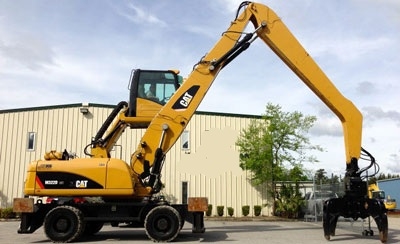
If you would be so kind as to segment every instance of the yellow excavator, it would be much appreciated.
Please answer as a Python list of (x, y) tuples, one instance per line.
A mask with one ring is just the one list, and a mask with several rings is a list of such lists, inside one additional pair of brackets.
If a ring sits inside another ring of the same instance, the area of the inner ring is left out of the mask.
[[(346, 192), (344, 197), (327, 200), (324, 205), (323, 222), (324, 237), (329, 240), (334, 235), (338, 217), (365, 218), (372, 215), (376, 221), (382, 242), (386, 242), (388, 229), (386, 210), (381, 202), (367, 197), (367, 185), (361, 173), (376, 162), (371, 154), (361, 148), (362, 115), (352, 102), (343, 96), (291, 33), (279, 17), (268, 7), (258, 3), (243, 2), (239, 7), (235, 18), (220, 39), (210, 51), (196, 63), (193, 70), (184, 82), (180, 84), (177, 72), (172, 71), (155, 75), (148, 70), (148, 79), (141, 80), (142, 70), (136, 70), (132, 79), (130, 101), (120, 103), (85, 150), (89, 157), (71, 159), (67, 154), (33, 162), (29, 165), (25, 185), (25, 198), (14, 199), (14, 209), (22, 213), (19, 233), (31, 233), (43, 225), (47, 237), (55, 242), (66, 242), (75, 241), (85, 234), (93, 234), (100, 230), (103, 223), (109, 222), (114, 226), (124, 223), (134, 226), (144, 227), (149, 238), (154, 241), (171, 241), (176, 238), (185, 219), (192, 222), (194, 232), (204, 232), (204, 225), (202, 215), (206, 200), (198, 198), (189, 199), (189, 204), (172, 204), (156, 196), (162, 187), (161, 172), (165, 156), (178, 139), (185, 128), (220, 71), (259, 38), (275, 52), (280, 58), (337, 116), (343, 124), (346, 161)], [(110, 158), (109, 152), (123, 131), (127, 128), (147, 128), (136, 150), (132, 155), (129, 164), (119, 159)], [(359, 170), (358, 162), (362, 153), (370, 158), (370, 165)], [(172, 76), (171, 82), (176, 87), (166, 92), (167, 81), (159, 81)], [(40, 200), (33, 204), (33, 197), (50, 197), (51, 203), (44, 203)], [(149, 89), (154, 82), (153, 94), (143, 93), (143, 86)], [(249, 21), (253, 24), (254, 30), (248, 33), (244, 32)]]
[(374, 198), (379, 199), (384, 202), (384, 204), (386, 208), (388, 211), (392, 211), (396, 210), (397, 206), (396, 199), (391, 198), (389, 195), (387, 197), (385, 191), (380, 189), (376, 183), (373, 183), (368, 186), (368, 197), (370, 198)]

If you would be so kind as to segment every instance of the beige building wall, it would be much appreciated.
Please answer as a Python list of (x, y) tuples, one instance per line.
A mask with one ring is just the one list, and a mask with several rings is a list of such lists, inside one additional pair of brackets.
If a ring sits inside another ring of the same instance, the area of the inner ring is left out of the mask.
[[(251, 206), (250, 215), (254, 214), (251, 208), (255, 205), (266, 205), (268, 196), (266, 189), (253, 187), (248, 180), (248, 172), (242, 170), (239, 166), (239, 155), (235, 143), (240, 133), (256, 116), (250, 116), (215, 113), (197, 112), (188, 125), (183, 135), (167, 155), (163, 170), (162, 182), (166, 185), (162, 193), (173, 203), (181, 203), (185, 201), (185, 196), (190, 197), (198, 196), (208, 197), (209, 203), (213, 205), (213, 215), (216, 215), (216, 205), (225, 206), (225, 215), (227, 215), (227, 207), (233, 207), (235, 211), (235, 216), (241, 216), (241, 207), (246, 204)], [(0, 207), (11, 206), (13, 197), (22, 197), (25, 172), (29, 162), (42, 158), (45, 152), (51, 150), (63, 151), (64, 149), (76, 153), (78, 157), (85, 157), (83, 149), (89, 143), (114, 107), (107, 105), (89, 104), (89, 113), (83, 114), (80, 110), (81, 104), (65, 105), (0, 111)], [(145, 130), (135, 130), (127, 129), (121, 137), (112, 153), (112, 157), (120, 158), (126, 161), (130, 160), (131, 153), (134, 152)], [(266, 206), (263, 210), (263, 215), (270, 215), (271, 209)], [(182, 144), (187, 141), (185, 148)]]

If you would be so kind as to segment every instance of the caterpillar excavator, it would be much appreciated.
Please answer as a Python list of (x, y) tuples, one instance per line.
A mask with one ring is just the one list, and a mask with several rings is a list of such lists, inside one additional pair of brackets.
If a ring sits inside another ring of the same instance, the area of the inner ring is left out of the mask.
[[(33, 161), (28, 167), (24, 192), (27, 197), (14, 199), (14, 209), (22, 214), (19, 233), (31, 233), (43, 225), (47, 237), (55, 242), (66, 242), (75, 241), (85, 234), (93, 234), (100, 230), (103, 223), (109, 222), (114, 226), (124, 223), (134, 226), (144, 227), (149, 238), (153, 241), (164, 242), (175, 240), (185, 220), (192, 221), (194, 232), (204, 232), (204, 225), (202, 215), (206, 199), (198, 198), (189, 199), (188, 205), (182, 204), (172, 204), (156, 195), (162, 189), (161, 172), (166, 154), (177, 141), (220, 71), (259, 38), (274, 51), (278, 57), (336, 114), (342, 123), (344, 135), (346, 160), (345, 195), (340, 198), (327, 200), (324, 205), (323, 216), (323, 229), (324, 237), (329, 240), (334, 236), (338, 217), (365, 218), (373, 215), (379, 230), (381, 242), (387, 242), (388, 224), (385, 206), (379, 201), (367, 197), (367, 184), (362, 176), (365, 168), (360, 170), (358, 164), (362, 152), (370, 158), (371, 165), (375, 163), (373, 156), (361, 147), (362, 115), (352, 102), (343, 96), (292, 34), (278, 16), (268, 7), (258, 3), (243, 2), (239, 7), (235, 18), (212, 49), (195, 65), (193, 70), (184, 82), (180, 84), (177, 72), (171, 71), (151, 71), (135, 70), (131, 83), (129, 103), (121, 102), (111, 114), (85, 151), (89, 158), (70, 158), (66, 155), (54, 157), (48, 155), (46, 160)], [(146, 129), (128, 164), (121, 160), (110, 157), (110, 149), (127, 127)], [(156, 89), (146, 98), (142, 88), (149, 88), (153, 83)], [(33, 197), (48, 197), (53, 200), (49, 203), (44, 203), (39, 199), (34, 204)], [(246, 25), (251, 22), (254, 27), (253, 31), (245, 33)]]

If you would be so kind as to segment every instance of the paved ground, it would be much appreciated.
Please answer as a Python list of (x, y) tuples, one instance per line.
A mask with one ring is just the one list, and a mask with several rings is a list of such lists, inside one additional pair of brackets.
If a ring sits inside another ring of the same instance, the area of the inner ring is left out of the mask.
[[(174, 242), (179, 243), (211, 242), (226, 243), (268, 243), (272, 244), (285, 243), (304, 243), (311, 244), (330, 243), (345, 244), (349, 243), (378, 244), (380, 243), (378, 235), (370, 236), (366, 237), (361, 235), (364, 226), (368, 226), (367, 224), (360, 221), (353, 222), (349, 221), (340, 221), (335, 236), (328, 243), (323, 236), (321, 222), (284, 221), (214, 221), (207, 220), (205, 223), (206, 228), (206, 233), (202, 234), (195, 234), (191, 233), (191, 225), (186, 223), (180, 234)], [(83, 240), (87, 243), (151, 243), (148, 239), (143, 229), (114, 228), (106, 225), (101, 232), (89, 239)], [(21, 235), (16, 233), (20, 222), (12, 221), (8, 222), (0, 221), (0, 243), (50, 243), (41, 228), (34, 233)], [(387, 243), (400, 243), (400, 218), (396, 217), (389, 217), (389, 239)], [(373, 222), (372, 228), (377, 234), (376, 226)]]

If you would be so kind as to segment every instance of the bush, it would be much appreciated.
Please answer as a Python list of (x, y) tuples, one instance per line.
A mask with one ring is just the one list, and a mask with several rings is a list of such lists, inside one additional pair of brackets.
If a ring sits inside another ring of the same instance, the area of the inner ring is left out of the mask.
[(233, 216), (234, 212), (234, 208), (230, 207), (227, 208), (228, 212), (228, 214), (231, 218)]
[(250, 206), (249, 205), (246, 205), (242, 206), (242, 212), (243, 216), (248, 216), (249, 214)]
[(213, 208), (212, 204), (209, 204), (206, 212), (206, 216), (211, 216), (212, 212), (212, 206)]
[(14, 218), (16, 217), (16, 213), (14, 213), (12, 208), (5, 208), (1, 210), (0, 213), (0, 217), (6, 219)]
[(217, 212), (218, 216), (223, 216), (224, 212), (224, 206), (217, 206)]
[(260, 216), (261, 215), (261, 211), (262, 207), (259, 205), (255, 205), (254, 208), (254, 212), (255, 216)]

